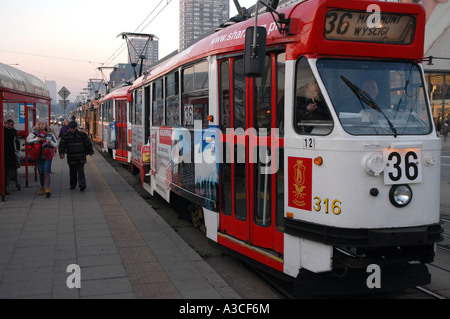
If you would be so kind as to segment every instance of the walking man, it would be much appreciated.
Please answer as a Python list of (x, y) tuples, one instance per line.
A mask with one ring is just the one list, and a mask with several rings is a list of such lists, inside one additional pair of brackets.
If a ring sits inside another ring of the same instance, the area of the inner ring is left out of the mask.
[[(4, 128), (4, 158), (5, 180), (5, 190), (8, 185), (10, 181), (12, 169), (17, 169), (16, 165), (15, 148), (15, 140), (17, 131), (14, 127), (14, 122), (12, 119), (8, 119), (5, 123)], [(10, 194), (6, 191), (6, 196)]]
[(86, 162), (86, 155), (93, 155), (94, 152), (92, 144), (87, 134), (78, 130), (77, 127), (77, 122), (71, 121), (69, 124), (69, 131), (64, 134), (61, 138), (58, 150), (59, 149), (60, 158), (63, 159), (67, 153), (67, 160), (70, 170), (70, 189), (75, 189), (78, 181), (78, 185), (81, 191), (86, 190), (86, 183), (84, 169), (84, 165)]

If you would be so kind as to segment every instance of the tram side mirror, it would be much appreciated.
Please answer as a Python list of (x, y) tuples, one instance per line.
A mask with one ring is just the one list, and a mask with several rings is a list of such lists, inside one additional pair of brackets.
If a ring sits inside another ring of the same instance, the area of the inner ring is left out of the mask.
[(262, 27), (256, 27), (256, 37), (255, 34), (255, 27), (250, 27), (246, 29), (245, 40), (244, 63), (244, 75), (247, 77), (262, 77), (264, 73), (265, 66), (266, 44), (267, 33), (266, 28)]

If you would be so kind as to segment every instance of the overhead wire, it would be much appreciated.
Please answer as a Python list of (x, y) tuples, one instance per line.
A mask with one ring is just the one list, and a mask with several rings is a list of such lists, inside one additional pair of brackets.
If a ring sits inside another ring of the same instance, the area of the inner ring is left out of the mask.
[[(172, 0), (161, 0), (157, 5), (147, 16), (138, 26), (134, 31), (134, 33), (138, 32), (142, 32), (148, 27), (150, 23), (154, 21), (165, 8), (169, 5)], [(107, 59), (102, 65), (107, 65), (107, 64), (112, 62), (125, 50), (126, 42), (124, 42), (112, 55), (112, 56)], [(155, 15), (153, 19), (148, 22), (143, 28), (139, 30), (139, 29), (151, 16), (163, 2), (164, 2), (167, 1), (166, 5)], [(118, 54), (116, 53), (119, 52)]]

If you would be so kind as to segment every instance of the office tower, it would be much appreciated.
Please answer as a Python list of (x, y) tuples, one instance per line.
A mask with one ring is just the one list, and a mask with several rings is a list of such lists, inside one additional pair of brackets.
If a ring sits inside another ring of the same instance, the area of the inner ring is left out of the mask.
[(180, 51), (186, 48), (196, 40), (201, 37), (206, 33), (212, 32), (218, 26), (229, 19), (230, 5), (230, 0), (180, 0), (180, 38), (179, 49)]
[(129, 59), (130, 63), (140, 63), (140, 55), (145, 57), (144, 63), (148, 65), (155, 63), (159, 59), (158, 48), (159, 50), (158, 44), (158, 40), (155, 39), (148, 41), (148, 38), (141, 38), (138, 37), (129, 39), (131, 46), (132, 46), (129, 50)]

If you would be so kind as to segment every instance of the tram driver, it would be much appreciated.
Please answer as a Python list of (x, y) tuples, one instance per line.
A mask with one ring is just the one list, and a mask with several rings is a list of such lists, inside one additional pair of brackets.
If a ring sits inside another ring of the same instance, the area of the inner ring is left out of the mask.
[(297, 91), (296, 106), (296, 119), (297, 127), (300, 129), (301, 133), (311, 133), (315, 126), (326, 121), (330, 121), (331, 119), (329, 112), (323, 97), (320, 92), (317, 82), (312, 78), (308, 83)]

